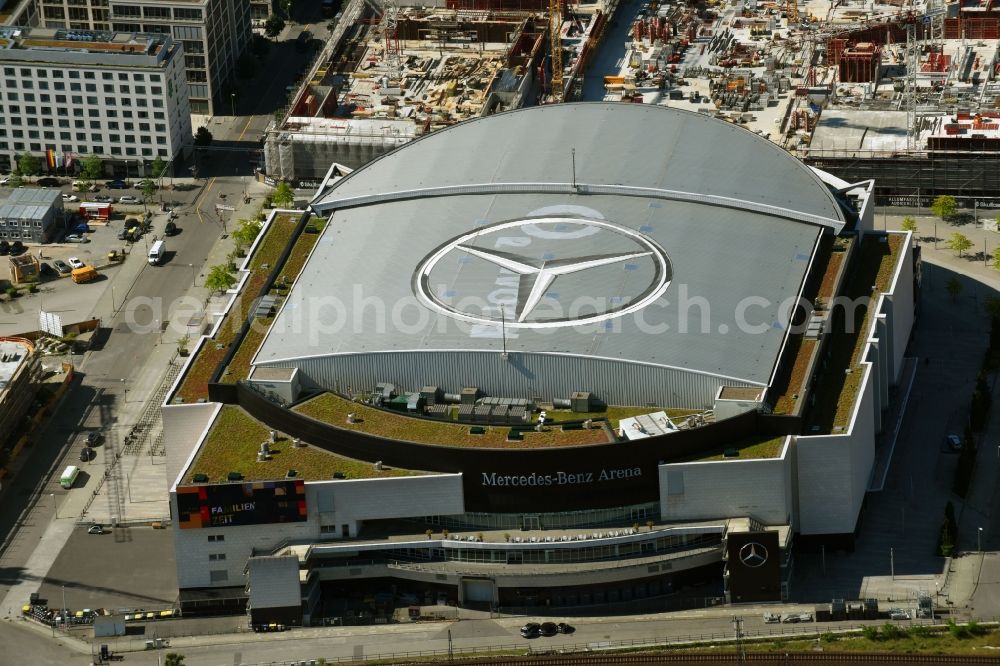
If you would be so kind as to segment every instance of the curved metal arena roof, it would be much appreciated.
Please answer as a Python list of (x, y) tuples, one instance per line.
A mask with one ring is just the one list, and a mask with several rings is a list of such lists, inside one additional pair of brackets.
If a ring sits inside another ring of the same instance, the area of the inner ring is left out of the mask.
[(479, 351), (594, 357), (683, 370), (765, 386), (769, 380), (787, 330), (791, 301), (799, 294), (820, 234), (828, 228), (839, 232), (846, 220), (832, 193), (810, 169), (771, 143), (741, 128), (694, 113), (646, 105), (585, 103), (529, 108), (466, 122), (426, 136), (380, 158), (338, 182), (314, 200), (313, 208), (332, 217), (256, 357), (256, 364), (293, 365), (294, 360), (321, 356), (440, 351)]

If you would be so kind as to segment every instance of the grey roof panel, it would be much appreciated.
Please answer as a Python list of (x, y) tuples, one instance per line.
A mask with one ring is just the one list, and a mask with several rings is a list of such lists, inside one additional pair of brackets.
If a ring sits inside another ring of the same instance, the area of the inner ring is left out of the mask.
[[(740, 128), (698, 114), (631, 104), (572, 104), (528, 109), (470, 121), (415, 141), (342, 179), (315, 202), (319, 209), (333, 210), (332, 217), (258, 353), (254, 363), (284, 363), (307, 357), (411, 351), (500, 351), (504, 343), (511, 352), (600, 357), (764, 384), (768, 383), (788, 326), (789, 303), (798, 295), (824, 224), (836, 228), (845, 219), (830, 192), (812, 171), (776, 146)], [(574, 148), (577, 183), (652, 189), (648, 192), (536, 187), (538, 183), (570, 183)], [(687, 198), (663, 198), (662, 189), (691, 193)], [(413, 190), (405, 199), (383, 196)], [(433, 197), (417, 190), (439, 188)]]

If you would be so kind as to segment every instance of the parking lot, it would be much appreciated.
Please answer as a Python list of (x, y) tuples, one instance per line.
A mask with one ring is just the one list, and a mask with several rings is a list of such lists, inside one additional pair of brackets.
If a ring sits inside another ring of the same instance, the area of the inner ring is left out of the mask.
[(87, 526), (77, 526), (53, 564), (39, 590), (39, 597), (47, 599), (50, 606), (61, 607), (65, 590), (65, 603), (69, 609), (97, 608), (118, 609), (124, 608), (158, 610), (171, 607), (176, 603), (177, 589), (173, 539), (169, 529), (159, 530), (143, 527), (109, 529), (105, 534), (88, 534)]
[[(107, 300), (103, 309), (113, 310), (121, 306), (135, 277), (145, 264), (148, 249), (157, 237), (163, 237), (169, 214), (161, 211), (161, 200), (174, 205), (183, 204), (175, 198), (190, 199), (192, 192), (161, 191), (148, 206), (152, 215), (150, 229), (133, 243), (120, 237), (128, 220), (141, 220), (145, 217), (143, 204), (112, 204), (112, 217), (108, 220), (91, 220), (86, 223), (89, 230), (80, 234), (87, 242), (66, 242), (64, 236), (72, 236), (73, 229), (62, 230), (57, 236), (58, 242), (43, 244), (26, 243), (26, 252), (39, 258), (43, 265), (37, 293), (22, 292), (17, 298), (0, 297), (0, 335), (37, 329), (39, 309), (58, 314), (65, 324), (89, 319), (101, 299)], [(114, 190), (99, 189), (95, 192), (72, 192), (71, 179), (60, 179), (60, 191), (77, 200), (64, 200), (66, 213), (76, 212), (81, 204), (101, 196), (138, 196), (134, 189)], [(70, 279), (71, 257), (98, 269), (98, 278), (92, 282), (77, 284)], [(9, 278), (5, 258), (0, 256), (0, 280)], [(125, 255), (125, 264), (108, 259), (111, 252)], [(9, 196), (10, 188), (0, 188), (0, 199)]]

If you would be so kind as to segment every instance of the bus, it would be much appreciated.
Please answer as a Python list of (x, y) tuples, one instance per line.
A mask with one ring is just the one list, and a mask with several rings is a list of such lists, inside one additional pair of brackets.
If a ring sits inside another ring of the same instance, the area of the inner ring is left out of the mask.
[(60, 479), (60, 485), (64, 488), (68, 489), (73, 486), (79, 474), (79, 468), (75, 466), (68, 466), (64, 471)]

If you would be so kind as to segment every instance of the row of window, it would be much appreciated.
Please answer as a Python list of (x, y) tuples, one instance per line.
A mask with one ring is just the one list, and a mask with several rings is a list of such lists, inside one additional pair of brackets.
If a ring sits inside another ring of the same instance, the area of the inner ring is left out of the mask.
[[(17, 82), (13, 79), (6, 79), (7, 99), (19, 99), (19, 95), (24, 95), (25, 102), (35, 102), (35, 93), (24, 93), (10, 92), (18, 88)], [(30, 90), (34, 88), (30, 81), (22, 81), (21, 90)], [(146, 86), (136, 86), (135, 95), (146, 95)], [(163, 95), (163, 89), (158, 86), (154, 86), (150, 92), (155, 95)], [(153, 106), (163, 109), (163, 100), (154, 97)], [(70, 91), (81, 92), (79, 83), (70, 83)], [(77, 104), (83, 104), (83, 97), (79, 95), (73, 95), (73, 102)], [(88, 92), (97, 92), (97, 86), (89, 82), (86, 87)], [(66, 95), (56, 95), (56, 102), (66, 104)], [(115, 93), (115, 87), (107, 84), (104, 88), (105, 93)], [(48, 90), (49, 88), (45, 81), (39, 81), (39, 90)], [(41, 101), (46, 102), (50, 99), (48, 93), (39, 93)], [(131, 94), (126, 86), (118, 86), (120, 92), (124, 94)], [(97, 104), (97, 97), (87, 97), (87, 104)], [(114, 97), (104, 97), (105, 102), (110, 106), (114, 106), (114, 102), (107, 102)], [(55, 88), (57, 90), (66, 90), (57, 82)], [(137, 101), (144, 101), (142, 97)], [(140, 103), (139, 106), (147, 106)]]
[(10, 239), (15, 240), (22, 239), (29, 240), (35, 238), (35, 236), (32, 232), (27, 230), (25, 231), (12, 230), (10, 231), (0, 230), (0, 239)]
[[(86, 104), (92, 106), (99, 104), (99, 96), (81, 96), (74, 95), (69, 98), (72, 104), (83, 105), (86, 98)], [(163, 100), (158, 98), (150, 100), (143, 98), (136, 98), (135, 103), (137, 107), (146, 108), (150, 105), (154, 108), (164, 108)], [(132, 98), (104, 97), (105, 106), (117, 106), (119, 101), (123, 107), (132, 107)], [(5, 96), (8, 101), (20, 101), (23, 94), (24, 101), (35, 102), (35, 97), (33, 93), (27, 93), (7, 92)], [(56, 95), (55, 104), (67, 104), (66, 95)], [(50, 103), (50, 96), (42, 93), (39, 97), (42, 103)], [(42, 113), (52, 116), (52, 110), (42, 106)], [(56, 110), (58, 115), (66, 115), (64, 107)]]
[[(38, 118), (31, 116), (25, 119), (20, 118), (20, 107), (12, 105), (7, 108), (15, 116), (6, 121), (11, 124), (20, 126), (24, 123), (32, 127), (39, 127)], [(49, 127), (70, 128), (70, 122), (65, 113), (61, 113), (59, 118), (55, 120), (45, 117), (41, 118), (41, 127)], [(74, 116), (79, 119), (73, 120), (73, 127), (80, 129), (88, 127), (86, 121), (80, 120), (83, 116), (82, 109), (75, 109)], [(90, 129), (101, 129), (102, 125), (100, 120), (89, 120)], [(134, 115), (142, 120), (149, 119), (149, 113), (141, 111)], [(108, 129), (120, 129), (118, 121), (108, 121)], [(165, 120), (163, 112), (154, 112), (153, 117), (157, 120)], [(105, 115), (109, 118), (118, 118), (117, 111), (111, 110)], [(166, 132), (165, 124), (155, 123), (157, 131)], [(124, 122), (123, 127), (127, 130), (134, 129), (134, 123)], [(132, 111), (124, 111), (122, 115), (126, 118), (133, 118)], [(148, 123), (138, 123), (141, 129), (148, 131)], [(0, 136), (6, 135), (1, 123), (0, 125)], [(34, 107), (28, 106), (26, 111), (31, 114)], [(100, 114), (90, 114), (90, 118), (99, 118)], [(4, 112), (0, 104), (0, 114)], [(1, 114), (0, 123), (4, 122)]]
[(209, 554), (209, 561), (222, 561), (226, 560), (226, 553), (220, 553), (218, 554)]
[[(40, 69), (20, 68), (19, 75), (33, 80), (50, 78), (59, 79), (67, 78), (72, 79), (81, 79), (81, 72), (77, 70), (65, 70), (66, 75), (64, 78), (64, 70), (56, 69)], [(131, 72), (110, 72), (106, 71), (101, 73), (101, 79), (106, 81), (116, 79), (122, 81), (146, 81), (146, 74)], [(88, 80), (96, 80), (96, 71), (82, 71), (82, 78)], [(9, 76), (15, 76), (18, 71), (16, 67), (4, 67), (4, 75)], [(149, 82), (161, 82), (161, 74), (149, 74)]]
[[(15, 142), (11, 144), (6, 141), (0, 141), (0, 151), (8, 151), (13, 150), (16, 154), (29, 150), (33, 152), (40, 152), (44, 150), (57, 150), (56, 145), (35, 143), (26, 144), (22, 142)], [(74, 151), (74, 146), (69, 144), (62, 144), (59, 149), (64, 153), (75, 152), (79, 154), (89, 154), (106, 155), (104, 147), (99, 145), (89, 146), (85, 144), (77, 145)], [(131, 146), (123, 148), (119, 146), (110, 146), (110, 156), (139, 156), (140, 152), (137, 148)], [(144, 157), (154, 158), (154, 152), (152, 148), (143, 147), (140, 154)], [(165, 148), (156, 149), (155, 155), (165, 158), (171, 157)]]
[(42, 223), (38, 220), (8, 220), (0, 219), (0, 229), (10, 228), (15, 229), (19, 227), (29, 228), (33, 226), (37, 228), (42, 228)]
[[(122, 5), (116, 5), (114, 8), (114, 18), (138, 18), (140, 17), (158, 19), (171, 19), (171, 9), (168, 7), (142, 7)], [(175, 20), (196, 21), (202, 20), (203, 16), (201, 9), (183, 8), (174, 8), (172, 16)]]
[[(105, 137), (99, 133), (93, 133), (89, 136), (91, 141), (109, 141), (112, 143), (121, 143), (132, 144), (136, 143), (136, 136), (127, 134), (123, 135), (114, 135), (110, 137)], [(42, 132), (40, 136), (38, 131), (31, 130), (27, 134), (29, 139), (38, 139), (42, 138), (50, 141), (56, 139), (55, 132), (46, 131)], [(153, 141), (152, 137), (143, 135), (139, 137), (139, 143), (146, 145), (152, 145)], [(65, 141), (71, 140), (71, 132), (59, 132), (59, 139)], [(167, 141), (166, 137), (162, 136), (155, 136), (155, 143), (159, 145), (166, 145)], [(25, 138), (24, 133), (20, 130), (11, 130), (12, 138)], [(78, 132), (76, 135), (76, 140), (87, 141), (87, 134)], [(5, 129), (2, 135), (6, 135)]]

